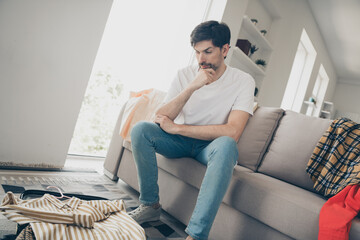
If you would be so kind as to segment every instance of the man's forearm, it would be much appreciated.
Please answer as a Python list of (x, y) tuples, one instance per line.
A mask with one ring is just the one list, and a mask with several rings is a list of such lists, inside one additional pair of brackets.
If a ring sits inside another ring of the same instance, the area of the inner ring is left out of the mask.
[(232, 138), (236, 141), (238, 141), (238, 138), (237, 129), (233, 127), (230, 125), (225, 124), (223, 125), (206, 125), (202, 126), (186, 125), (177, 125), (176, 131), (176, 135), (177, 134), (188, 137), (204, 140), (210, 140), (210, 141), (222, 136), (228, 136)]
[(217, 80), (217, 78), (215, 78), (215, 71), (212, 69), (200, 69), (197, 74), (194, 80), (177, 96), (168, 103), (161, 107), (157, 110), (156, 115), (160, 115), (167, 116), (169, 119), (174, 120), (178, 115), (183, 108), (186, 103), (194, 92), (198, 89), (199, 89), (205, 85), (211, 84), (213, 82)]
[(205, 140), (213, 140), (219, 137), (224, 136), (228, 136), (232, 138), (236, 141), (238, 141), (244, 129), (249, 118), (249, 113), (239, 110), (234, 110), (230, 112), (227, 123), (220, 125), (190, 125), (176, 124), (170, 119), (166, 116), (160, 115), (156, 115), (155, 122), (160, 124), (160, 127), (165, 131), (171, 134), (177, 134), (193, 138)]
[(195, 91), (190, 88), (188, 88), (183, 91), (176, 97), (166, 104), (161, 107), (157, 110), (156, 115), (163, 115), (168, 117), (169, 119), (174, 120), (178, 115), (183, 108), (186, 103), (193, 93)]

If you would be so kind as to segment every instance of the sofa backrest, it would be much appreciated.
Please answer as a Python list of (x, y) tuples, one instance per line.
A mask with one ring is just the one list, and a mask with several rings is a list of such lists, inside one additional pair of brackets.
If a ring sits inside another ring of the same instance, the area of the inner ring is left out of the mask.
[(256, 171), (263, 158), (264, 155), (272, 139), (280, 120), (284, 114), (284, 110), (280, 108), (258, 107), (251, 118), (249, 119), (245, 128), (238, 143), (239, 155), (238, 164), (246, 167), (254, 171)]
[(306, 171), (306, 167), (308, 162), (311, 157), (312, 153), (321, 137), (326, 131), (331, 124), (331, 120), (319, 118), (311, 117), (291, 111), (286, 111), (279, 125), (267, 152), (258, 170), (260, 172), (285, 181), (306, 189), (313, 191), (313, 183)]

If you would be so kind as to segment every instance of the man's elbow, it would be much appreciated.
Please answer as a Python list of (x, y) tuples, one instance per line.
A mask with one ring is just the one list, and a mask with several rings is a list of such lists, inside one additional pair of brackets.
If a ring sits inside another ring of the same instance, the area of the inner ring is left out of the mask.
[(233, 130), (228, 136), (234, 139), (236, 143), (237, 142), (238, 142), (241, 136), (241, 133), (243, 133), (235, 130)]
[(232, 138), (236, 141), (234, 142), (238, 142), (240, 138), (240, 135), (234, 135), (230, 137)]

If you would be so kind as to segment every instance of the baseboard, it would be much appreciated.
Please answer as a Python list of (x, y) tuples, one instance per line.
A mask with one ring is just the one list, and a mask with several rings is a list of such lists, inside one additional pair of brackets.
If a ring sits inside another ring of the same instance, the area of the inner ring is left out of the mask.
[(97, 173), (97, 171), (92, 169), (88, 169), (70, 168), (63, 167), (65, 168), (51, 168), (41, 167), (23, 166), (4, 166), (0, 165), (0, 170), (11, 171), (17, 170), (20, 171), (40, 171), (59, 172), (78, 172), (93, 173)]

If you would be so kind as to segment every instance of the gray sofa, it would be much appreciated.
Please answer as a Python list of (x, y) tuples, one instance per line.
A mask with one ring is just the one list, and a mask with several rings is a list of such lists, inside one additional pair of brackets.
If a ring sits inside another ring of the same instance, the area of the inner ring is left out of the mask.
[[(238, 143), (239, 151), (238, 164), (235, 168), (229, 188), (224, 198), (211, 230), (209, 239), (229, 240), (247, 239), (272, 239), (276, 240), (285, 239), (317, 239), (319, 214), (320, 210), (326, 199), (314, 192), (312, 188), (312, 181), (305, 171), (306, 165), (319, 139), (329, 126), (332, 121), (323, 119), (310, 117), (297, 113), (276, 108), (259, 107), (249, 121)], [(168, 159), (158, 154), (160, 201), (164, 210), (186, 225), (190, 218), (206, 167), (191, 158)], [(122, 114), (120, 114), (117, 124), (104, 165), (106, 175), (113, 179), (118, 177), (130, 185), (134, 189), (138, 190), (137, 174), (131, 151), (131, 145), (118, 135)], [(350, 233), (350, 239), (360, 239), (360, 225), (359, 218), (354, 218)]]

